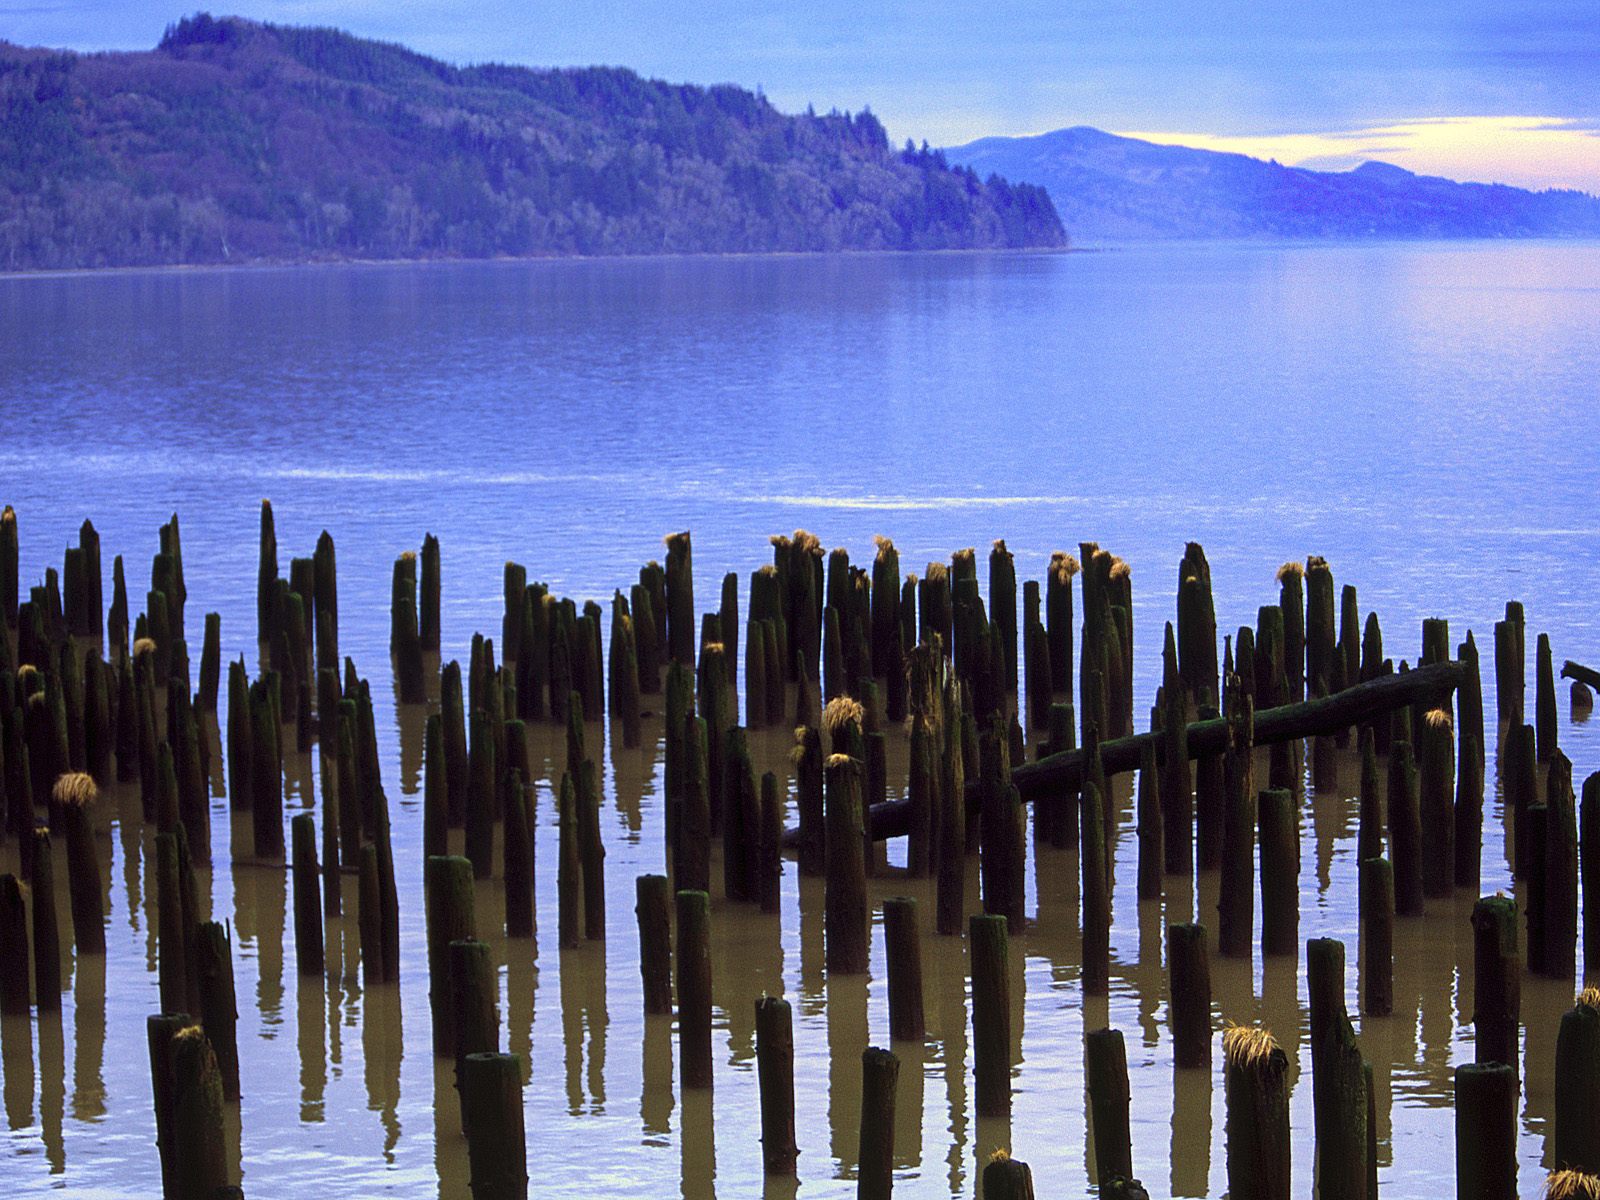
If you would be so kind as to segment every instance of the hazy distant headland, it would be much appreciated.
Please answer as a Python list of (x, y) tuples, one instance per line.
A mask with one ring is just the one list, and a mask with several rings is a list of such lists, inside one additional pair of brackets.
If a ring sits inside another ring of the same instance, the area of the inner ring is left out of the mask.
[(1479, 238), (1600, 236), (1600, 199), (1577, 191), (1553, 190), (1534, 192), (1509, 186), (1465, 183), (1418, 175), (1387, 163), (1367, 162), (1349, 172), (1326, 172), (1290, 167), (1241, 155), (1150, 143), (1077, 126), (1031, 137), (989, 137), (945, 151), (951, 162), (1045, 187), (1076, 243), (1184, 238)]
[(330, 31), (198, 16), (181, 20), (151, 52), (80, 54), (0, 44), (0, 270), (324, 259), (1062, 247), (1067, 235), (1044, 189), (952, 166), (936, 151), (891, 148), (883, 127), (870, 112), (784, 115), (759, 94), (734, 86), (672, 85), (613, 68), (542, 70), (495, 65), (458, 68), (391, 45)]

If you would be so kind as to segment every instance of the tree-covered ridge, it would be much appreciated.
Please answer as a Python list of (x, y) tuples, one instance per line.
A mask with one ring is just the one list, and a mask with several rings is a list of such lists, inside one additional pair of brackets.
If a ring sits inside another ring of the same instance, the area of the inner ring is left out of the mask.
[(614, 68), (539, 70), (497, 64), (457, 68), (407, 50), (330, 30), (267, 25), (201, 14), (176, 23), (153, 52), (82, 55), (0, 45), (0, 269), (329, 258), (980, 248), (1064, 245), (1066, 237), (1045, 190), (950, 166), (937, 151), (893, 148), (871, 112), (785, 115), (745, 88), (667, 84)]

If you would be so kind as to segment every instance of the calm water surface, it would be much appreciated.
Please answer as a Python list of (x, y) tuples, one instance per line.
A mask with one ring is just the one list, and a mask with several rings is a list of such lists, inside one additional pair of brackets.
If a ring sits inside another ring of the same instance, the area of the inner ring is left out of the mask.
[[(450, 1068), (431, 1059), (421, 901), (420, 710), (394, 705), (386, 651), (391, 562), (432, 530), (443, 542), (445, 656), (465, 659), (472, 632), (499, 633), (502, 562), (516, 559), (558, 593), (606, 601), (675, 529), (692, 528), (700, 607), (714, 603), (721, 574), (767, 561), (766, 535), (806, 527), (865, 563), (877, 532), (895, 537), (906, 570), (1004, 536), (1023, 578), (1041, 578), (1051, 550), (1095, 539), (1133, 565), (1138, 713), (1149, 711), (1184, 541), (1205, 543), (1224, 631), (1276, 600), (1275, 566), (1317, 552), (1383, 621), (1390, 654), (1415, 658), (1423, 616), (1444, 616), (1488, 651), (1504, 600), (1516, 596), (1561, 657), (1599, 663), (1600, 245), (1178, 247), (1068, 256), (945, 256), (388, 266), (0, 279), (0, 497), (20, 513), (24, 585), (37, 581), (91, 516), (110, 556), (124, 554), (134, 594), (143, 595), (160, 522), (182, 515), (193, 654), (206, 610), (222, 613), (224, 653), (256, 662), (254, 600), (259, 499), (273, 499), (283, 569), (329, 528), (340, 555), (341, 647), (373, 681), (400, 878), (405, 963), (399, 989), (361, 986), (352, 920), (330, 923), (328, 979), (297, 978), (283, 872), (230, 865), (224, 780), (215, 777), (210, 913), (234, 924), (244, 1098), (236, 1119), (246, 1192), (258, 1196), (466, 1195)], [(786, 869), (781, 917), (715, 903), (716, 1096), (679, 1094), (670, 1023), (642, 1020), (632, 880), (663, 867), (659, 721), (647, 722), (642, 750), (604, 750), (609, 938), (574, 952), (554, 948), (556, 828), (547, 772), (537, 796), (538, 939), (498, 941), (505, 1037), (531, 1064), (525, 1104), (531, 1172), (542, 1195), (745, 1196), (761, 1193), (752, 1002), (764, 990), (795, 1000), (801, 1196), (852, 1196), (862, 1047), (888, 1039), (881, 936), (868, 977), (828, 979), (822, 969), (821, 886)], [(1030, 862), (1029, 927), (1014, 943), (1019, 1039), (1010, 1126), (974, 1118), (963, 942), (925, 938), (929, 1039), (902, 1054), (896, 1158), (906, 1196), (972, 1195), (983, 1156), (1009, 1144), (1053, 1196), (1090, 1191), (1080, 1037), (1108, 1020), (1128, 1037), (1135, 1166), (1152, 1195), (1220, 1195), (1226, 1186), (1220, 1077), (1172, 1070), (1162, 951), (1164, 921), (1213, 918), (1216, 877), (1139, 906), (1128, 779), (1121, 780), (1110, 1000), (1081, 1001), (1075, 856), (1049, 852)], [(143, 1018), (158, 1009), (153, 912), (136, 796), (107, 796), (108, 956), (74, 964), (60, 1023), (4, 1022), (4, 1176), (9, 1194), (150, 1195), (159, 1190)], [(1347, 941), (1349, 1007), (1377, 1076), (1381, 1175), (1388, 1195), (1430, 1195), (1453, 1170), (1452, 1068), (1472, 1058), (1470, 895), (1397, 925), (1394, 1018), (1358, 1017), (1354, 764), (1344, 761), (1337, 794), (1307, 793), (1300, 934)], [(1297, 1195), (1311, 1190), (1311, 1106), (1301, 974), (1258, 955), (1253, 965), (1213, 959), (1219, 1015), (1269, 1024), (1292, 1055)], [(1551, 1111), (1555, 1025), (1571, 987), (1527, 979), (1521, 1190), (1537, 1192)], [(1510, 888), (1498, 796), (1488, 797), (1482, 886)], [(1580, 779), (1600, 766), (1600, 741), (1562, 704), (1562, 741)], [(312, 765), (290, 761), (290, 809), (313, 801)], [(891, 877), (873, 881), (872, 895), (918, 894), (931, 926), (932, 891)], [(758, 768), (783, 769), (787, 735), (757, 736)], [(480, 927), (492, 928), (502, 907), (499, 883), (479, 885)], [(534, 752), (554, 771), (563, 748), (539, 729)], [(904, 787), (904, 738), (892, 746), (892, 786)]]

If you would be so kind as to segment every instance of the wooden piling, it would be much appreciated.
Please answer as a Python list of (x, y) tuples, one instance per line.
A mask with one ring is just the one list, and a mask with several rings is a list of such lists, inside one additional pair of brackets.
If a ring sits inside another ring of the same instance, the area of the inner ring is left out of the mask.
[(473, 1053), (463, 1059), (459, 1084), (463, 1122), (467, 1138), (472, 1200), (526, 1200), (528, 1189), (521, 1058), (515, 1054)]
[(684, 1089), (710, 1089), (712, 1085), (712, 968), (710, 952), (710, 919), (709, 896), (702, 890), (679, 890), (676, 897), (677, 919), (677, 942), (675, 955), (680, 1051), (680, 1075)]
[(756, 1025), (756, 1046), (761, 1112), (761, 1137), (765, 1174), (773, 1176), (791, 1176), (795, 1174), (798, 1151), (795, 1140), (794, 1055), (791, 1005), (783, 998), (763, 994), (755, 1003)]
[(1554, 680), (1553, 656), (1549, 635), (1541, 632), (1537, 640), (1536, 665), (1536, 745), (1538, 762), (1549, 762), (1557, 748), (1559, 725)]
[(458, 1082), (465, 1058), (471, 1054), (498, 1052), (499, 1041), (498, 980), (488, 944), (475, 938), (453, 940), (447, 948), (450, 1001), (454, 1016), (454, 1053)]
[(583, 897), (582, 858), (579, 846), (580, 806), (577, 788), (570, 774), (563, 772), (558, 789), (558, 852), (557, 877), (558, 909), (558, 944), (563, 949), (575, 949), (582, 945), (582, 913)]
[(1359, 868), (1359, 903), (1364, 963), (1363, 972), (1362, 1011), (1364, 1015), (1385, 1016), (1393, 1012), (1393, 966), (1394, 878), (1391, 864), (1385, 858), (1373, 857), (1362, 861)]
[(1425, 713), (1416, 730), (1419, 786), (1419, 811), (1423, 842), (1427, 849), (1421, 856), (1421, 873), (1424, 896), (1436, 898), (1448, 897), (1453, 891), (1455, 872), (1454, 836), (1456, 817), (1454, 803), (1455, 781), (1455, 752), (1451, 714), (1444, 708), (1434, 708)]
[(639, 932), (640, 964), (645, 1014), (671, 1014), (672, 1008), (670, 889), (666, 875), (646, 874), (636, 878), (636, 916)]
[(1228, 1193), (1232, 1200), (1287, 1200), (1291, 1193), (1291, 1148), (1286, 1055), (1267, 1029), (1232, 1026), (1224, 1032), (1224, 1087), (1226, 1107), (1226, 1153)]
[(1306, 946), (1313, 1072), (1313, 1090), (1318, 1170), (1318, 1195), (1329, 1199), (1362, 1200), (1367, 1196), (1368, 1170), (1366, 1071), (1344, 1003), (1344, 944), (1330, 939), (1311, 939)]
[(670, 658), (692, 669), (695, 663), (695, 621), (692, 578), (691, 543), (689, 530), (666, 536), (667, 558), (665, 570), (667, 641)]
[(830, 975), (866, 972), (868, 965), (869, 911), (867, 897), (859, 765), (847, 755), (835, 754), (826, 761), (826, 816), (825, 943), (827, 969)]
[(1573, 1170), (1600, 1175), (1600, 1107), (1594, 1100), (1600, 1085), (1600, 991), (1591, 988), (1580, 994), (1573, 1008), (1561, 1016), (1555, 1054), (1554, 1160), (1557, 1170)]
[(1123, 1034), (1120, 1030), (1107, 1028), (1088, 1032), (1085, 1036), (1085, 1079), (1090, 1111), (1089, 1121), (1093, 1137), (1093, 1150), (1099, 1182), (1103, 1188), (1114, 1178), (1133, 1179), (1130, 1122), (1130, 1094)]
[(1458, 1066), (1455, 1075), (1456, 1193), (1458, 1200), (1505, 1200), (1516, 1195), (1517, 1157), (1517, 1076), (1512, 1066), (1500, 1061), (1479, 1062)]
[(870, 1046), (862, 1054), (863, 1081), (858, 1162), (858, 1200), (889, 1200), (893, 1186), (895, 1102), (901, 1060), (892, 1051)]
[(26, 909), (19, 882), (13, 873), (0, 874), (0, 1016), (27, 1017), (30, 1012), (29, 977), (29, 935)]
[[(1600, 897), (1600, 772), (1594, 772), (1584, 780), (1580, 813), (1581, 882), (1584, 898)], [(1583, 904), (1582, 920), (1585, 982), (1600, 983), (1600, 902)]]
[(466, 858), (454, 856), (433, 856), (426, 859), (424, 871), (429, 981), (429, 996), (433, 1034), (433, 1052), (437, 1057), (455, 1054), (457, 1021), (450, 984), (449, 948), (452, 942), (476, 938), (472, 866)]
[(1218, 951), (1222, 956), (1250, 958), (1252, 952), (1254, 913), (1255, 831), (1257, 795), (1253, 789), (1249, 746), (1250, 700), (1244, 697), (1229, 722), (1236, 732), (1235, 743), (1225, 757), (1225, 803), (1223, 829), (1222, 869), (1218, 903)]
[(320, 872), (317, 860), (316, 835), (312, 813), (300, 813), (291, 820), (292, 860), (292, 881), (297, 968), (302, 976), (322, 975), (324, 967), (324, 944), (321, 914)]
[(178, 1097), (178, 1090), (175, 1066), (175, 1040), (180, 1033), (191, 1025), (191, 1017), (182, 1013), (161, 1013), (147, 1017), (147, 1043), (151, 1070), (157, 1146), (162, 1182), (162, 1195), (169, 1200), (177, 1200), (182, 1146), (178, 1141), (174, 1118)]
[(201, 1026), (190, 1024), (176, 1032), (171, 1039), (172, 1099), (170, 1125), (173, 1148), (171, 1157), (173, 1198), (218, 1197), (228, 1182), (223, 1086), (215, 1051)]
[(969, 959), (971, 978), (975, 1104), (977, 1116), (1009, 1118), (1011, 1110), (1010, 1058), (1011, 1050), (1011, 1005), (1007, 919), (999, 915), (976, 914), (969, 918)]
[(186, 1010), (190, 992), (187, 959), (189, 932), (184, 922), (176, 833), (160, 833), (155, 839), (155, 878), (157, 901), (159, 995), (165, 1011)]
[(1081, 973), (1083, 991), (1086, 996), (1107, 994), (1109, 990), (1109, 950), (1111, 915), (1110, 883), (1104, 806), (1098, 787), (1091, 781), (1082, 790), (1080, 870), (1082, 880), (1081, 911), (1083, 958)]
[(1497, 1062), (1510, 1064), (1514, 1071), (1519, 1060), (1521, 977), (1521, 961), (1519, 957), (1516, 902), (1509, 897), (1499, 895), (1479, 898), (1471, 914), (1474, 950), (1474, 1009), (1473, 1014), (1475, 1061), (1481, 1064)]
[(92, 807), (98, 795), (98, 790), (88, 775), (66, 775), (57, 780), (53, 793), (61, 810), (67, 838), (68, 888), (75, 943), (78, 953), (103, 955), (105, 951), (104, 917), (105, 909), (98, 853), (93, 831)]
[(1390, 748), (1387, 797), (1390, 850), (1395, 880), (1396, 914), (1403, 917), (1423, 915), (1424, 909), (1423, 863), (1424, 851), (1418, 775), (1409, 742), (1395, 740)]
[(1268, 789), (1258, 794), (1261, 888), (1261, 944), (1263, 957), (1297, 955), (1299, 948), (1299, 833), (1296, 808), (1292, 793), (1282, 789)]
[(1034, 1200), (1035, 1195), (1031, 1170), (1026, 1163), (1011, 1157), (1007, 1151), (1000, 1149), (990, 1156), (982, 1171), (982, 1195), (988, 1200)]
[(925, 1033), (920, 932), (915, 898), (897, 897), (885, 899), (883, 907), (883, 924), (887, 963), (890, 1040), (920, 1042)]
[(216, 1055), (225, 1099), (236, 1102), (240, 1095), (239, 1067), (236, 1036), (237, 1014), (229, 935), (226, 927), (218, 922), (203, 922), (195, 929), (195, 952), (193, 968), (200, 996), (201, 1021)]
[(1557, 747), (1552, 753), (1546, 780), (1546, 810), (1543, 881), (1543, 972), (1546, 976), (1571, 983), (1576, 969), (1579, 915), (1579, 836), (1572, 784), (1572, 766), (1564, 753)]
[(43, 828), (31, 831), (32, 846), (31, 873), (32, 896), (31, 917), (36, 1004), (40, 1013), (60, 1012), (62, 979), (59, 934), (55, 904), (53, 854), (49, 832)]
[(1212, 1026), (1212, 989), (1205, 929), (1198, 924), (1174, 923), (1167, 926), (1167, 953), (1169, 974), (1170, 1017), (1172, 1022), (1175, 1066), (1184, 1069), (1209, 1068), (1211, 1061)]
[(1156, 900), (1162, 896), (1163, 852), (1163, 818), (1156, 743), (1146, 745), (1137, 783), (1137, 838), (1138, 846), (1137, 893), (1139, 900)]

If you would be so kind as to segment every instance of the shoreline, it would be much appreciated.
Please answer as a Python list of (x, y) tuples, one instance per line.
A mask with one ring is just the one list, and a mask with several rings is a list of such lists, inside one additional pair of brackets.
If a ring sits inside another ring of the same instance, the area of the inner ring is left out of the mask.
[(113, 275), (232, 272), (343, 267), (376, 267), (417, 265), (585, 263), (763, 259), (805, 259), (910, 256), (1008, 256), (1059, 255), (1106, 252), (1106, 247), (1081, 247), (1061, 246), (898, 250), (894, 249), (806, 251), (786, 250), (713, 252), (660, 252), (644, 254), (489, 256), (485, 257), (447, 256), (370, 258), (262, 259), (229, 263), (179, 263), (118, 266), (0, 270), (0, 280), (70, 278)]

